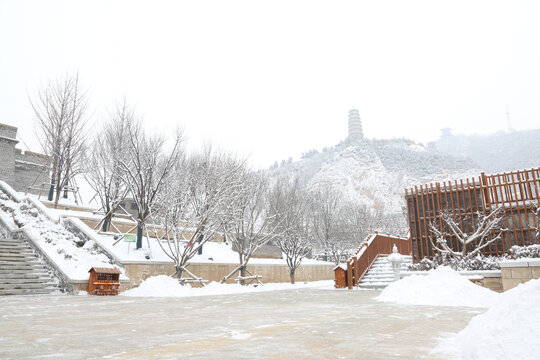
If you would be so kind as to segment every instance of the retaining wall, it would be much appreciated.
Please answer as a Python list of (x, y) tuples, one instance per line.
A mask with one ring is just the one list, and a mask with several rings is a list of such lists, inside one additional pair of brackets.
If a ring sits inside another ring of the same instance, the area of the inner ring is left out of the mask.
[[(137, 263), (123, 264), (126, 271), (126, 275), (130, 280), (129, 287), (137, 286), (144, 280), (149, 277), (159, 275), (171, 275), (176, 271), (172, 263), (155, 262), (153, 263)], [(290, 282), (289, 269), (286, 265), (274, 264), (248, 264), (247, 270), (254, 275), (262, 275), (262, 283)], [(237, 267), (237, 264), (212, 263), (191, 263), (187, 269), (197, 276), (210, 281), (219, 281)], [(299, 267), (295, 273), (295, 282), (327, 280), (332, 280), (334, 276), (333, 271), (334, 264), (306, 264)], [(234, 275), (227, 283), (235, 283), (234, 279), (238, 275)]]
[(515, 287), (532, 279), (536, 279), (540, 278), (540, 259), (521, 259), (517, 260), (505, 261), (500, 263), (502, 276), (502, 282), (503, 290), (506, 291)]

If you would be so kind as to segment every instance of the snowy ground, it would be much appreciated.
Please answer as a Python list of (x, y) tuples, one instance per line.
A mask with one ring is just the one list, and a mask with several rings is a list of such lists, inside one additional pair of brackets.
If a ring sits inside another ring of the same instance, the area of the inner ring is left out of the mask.
[(374, 301), (379, 292), (335, 290), (304, 288), (304, 289), (225, 295), (181, 298), (150, 298), (75, 296), (0, 297), (0, 358), (33, 358), (76, 359), (99, 358), (128, 359), (296, 359), (448, 359), (447, 355), (429, 354), (442, 335), (460, 331), (479, 310), (468, 308), (418, 306), (406, 306)]
[(530, 281), (504, 293), (499, 294), (473, 284), (464, 277), (449, 268), (441, 267), (424, 276), (414, 275), (403, 279), (388, 286), (376, 299), (380, 301), (397, 303), (409, 306), (422, 305), (465, 307), (482, 307), (487, 308), (486, 312), (473, 318), (465, 329), (456, 334), (449, 334), (442, 337), (440, 343), (431, 353), (450, 358), (473, 360), (489, 359), (494, 360), (516, 359), (525, 360), (535, 360), (539, 358), (540, 350), (540, 311), (537, 306), (540, 301), (540, 279)]
[(330, 280), (292, 284), (288, 283), (267, 283), (262, 286), (257, 284), (248, 286), (244, 286), (237, 284), (222, 284), (215, 282), (210, 283), (203, 287), (192, 287), (188, 285), (183, 286), (179, 284), (177, 279), (164, 275), (149, 278), (144, 281), (136, 288), (121, 293), (122, 296), (137, 297), (180, 297), (203, 296), (232, 294), (262, 292), (284, 290), (307, 288), (314, 288), (331, 290), (334, 286), (334, 281)]
[[(114, 245), (115, 240), (112, 235), (101, 235), (101, 244), (123, 262), (138, 261), (136, 262), (159, 261), (172, 261), (163, 251), (155, 238), (143, 239), (143, 249), (136, 251), (134, 243), (127, 242), (123, 240)], [(207, 242), (203, 247), (203, 251), (202, 255), (197, 255), (189, 262), (198, 263), (228, 263), (237, 264), (239, 260), (236, 252), (232, 250), (232, 245), (218, 242)], [(285, 259), (266, 259), (253, 258), (248, 262), (251, 264), (279, 264), (286, 265)], [(304, 259), (301, 264), (330, 264), (332, 263), (309, 259)], [(149, 242), (152, 256), (150, 260), (145, 259), (146, 250)], [(165, 248), (167, 243), (163, 243)], [(133, 238), (128, 239), (133, 241)]]

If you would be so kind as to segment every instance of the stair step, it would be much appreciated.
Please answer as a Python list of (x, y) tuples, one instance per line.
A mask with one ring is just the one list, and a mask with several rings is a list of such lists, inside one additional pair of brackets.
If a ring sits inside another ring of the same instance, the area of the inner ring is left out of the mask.
[(16, 263), (35, 262), (39, 259), (38, 258), (34, 256), (25, 256), (22, 255), (18, 256), (0, 256), (0, 265), (5, 264), (11, 262)]
[(34, 261), (38, 259), (35, 255), (29, 256), (14, 254), (11, 254), (7, 255), (0, 255), (0, 264), (8, 262), (19, 262)]
[(40, 263), (37, 258), (35, 258), (30, 261), (7, 260), (0, 260), (0, 268), (4, 267), (17, 266), (28, 266), (33, 267), (38, 266), (42, 266), (42, 265), (41, 261)]
[(4, 243), (0, 242), (0, 249), (5, 248), (30, 248), (30, 246), (28, 244), (24, 243), (25, 244), (19, 243)]
[(0, 277), (2, 278), (10, 276), (50, 276), (49, 272), (45, 269), (24, 269), (8, 270), (4, 270), (0, 269)]
[(8, 239), (4, 238), (0, 240), (0, 244), (26, 244), (28, 243), (24, 240), (12, 239)]
[(51, 275), (49, 273), (45, 272), (37, 272), (31, 271), (33, 272), (22, 272), (0, 273), (0, 281), (4, 280), (5, 279), (52, 279)]
[(380, 290), (385, 288), (388, 285), (372, 285), (360, 284), (358, 287), (362, 289), (376, 290)]
[(0, 287), (2, 287), (2, 285), (15, 284), (42, 284), (40, 285), (46, 284), (53, 283), (51, 278), (47, 278), (1, 278), (0, 281)]
[(0, 263), (0, 273), (2, 273), (2, 271), (9, 271), (19, 269), (25, 270), (40, 269), (46, 269), (48, 272), (48, 269), (45, 264), (38, 262), (13, 262), (9, 263)]
[(55, 288), (46, 288), (44, 289), (11, 289), (1, 290), (0, 288), (0, 296), (5, 295), (39, 295), (50, 294), (55, 291), (59, 289)]
[[(379, 290), (384, 288), (394, 281), (394, 273), (392, 269), (392, 264), (387, 260), (388, 255), (379, 255), (372, 264), (365, 275), (360, 280), (358, 287), (362, 289)], [(412, 256), (403, 256), (403, 260), (400, 271), (404, 271), (408, 270), (408, 265), (412, 263)]]
[(0, 246), (0, 254), (8, 254), (15, 253), (28, 254), (32, 254), (33, 256), (34, 252), (30, 249), (26, 248), (1, 248)]
[(51, 282), (52, 283), (35, 283), (9, 284), (4, 284), (0, 283), (0, 290), (19, 289), (42, 289), (46, 287), (50, 287), (55, 285), (55, 284)]
[(58, 285), (53, 275), (49, 270), (41, 258), (35, 253), (33, 248), (24, 240), (10, 239), (0, 239), (0, 296), (7, 295), (36, 295), (49, 294), (58, 290)]

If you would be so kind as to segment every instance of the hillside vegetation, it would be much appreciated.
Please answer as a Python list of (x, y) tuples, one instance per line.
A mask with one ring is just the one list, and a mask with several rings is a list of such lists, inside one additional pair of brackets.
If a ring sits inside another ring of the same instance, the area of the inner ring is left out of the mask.
[(479, 167), (472, 160), (462, 157), (443, 154), (425, 146), (406, 139), (397, 139), (379, 140), (363, 139), (354, 141), (345, 141), (331, 148), (326, 148), (321, 152), (312, 149), (298, 161), (283, 161), (280, 165), (276, 164), (269, 169), (270, 176), (276, 177), (282, 174), (296, 174), (300, 176), (305, 186), (310, 189), (329, 183), (341, 191), (346, 199), (365, 205), (374, 211), (381, 211), (388, 214), (402, 214), (404, 202), (404, 189), (414, 185), (476, 175), (480, 172)]

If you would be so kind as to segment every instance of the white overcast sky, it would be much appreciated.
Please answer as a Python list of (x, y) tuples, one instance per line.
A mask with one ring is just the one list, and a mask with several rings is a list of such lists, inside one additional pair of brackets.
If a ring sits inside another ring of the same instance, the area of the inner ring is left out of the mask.
[(21, 137), (32, 150), (39, 150), (33, 132), (33, 115), (28, 99), (43, 82), (78, 71), (84, 87), (89, 88), (95, 124), (103, 119), (108, 109), (125, 96), (144, 117), (147, 126), (165, 132), (180, 124), (186, 129), (191, 147), (210, 141), (250, 157), (254, 165), (264, 167), (290, 156), (297, 159), (303, 151), (333, 145), (347, 136), (347, 113), (350, 108), (359, 108), (366, 136), (372, 138), (408, 137), (421, 143), (437, 139), (441, 128), (450, 127), (456, 133), (489, 133), (507, 130), (506, 105), (510, 108), (512, 127), (516, 129), (538, 128), (540, 120), (540, 1), (255, 1), (14, 1), (0, 1), (0, 122), (20, 127)]

